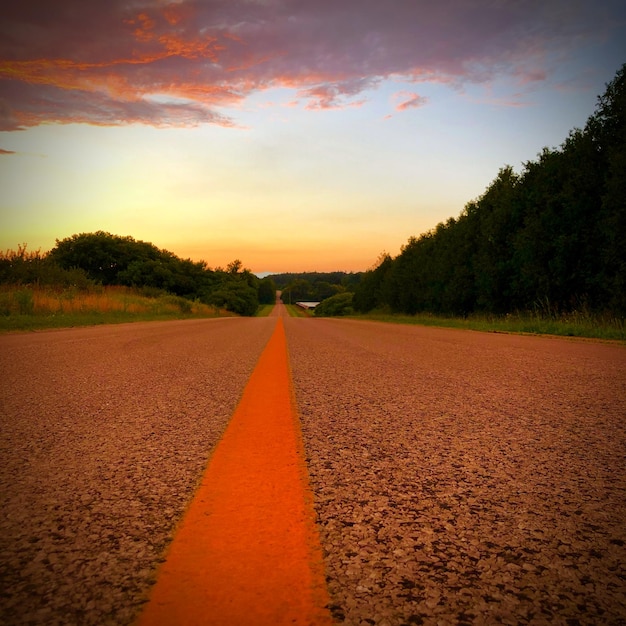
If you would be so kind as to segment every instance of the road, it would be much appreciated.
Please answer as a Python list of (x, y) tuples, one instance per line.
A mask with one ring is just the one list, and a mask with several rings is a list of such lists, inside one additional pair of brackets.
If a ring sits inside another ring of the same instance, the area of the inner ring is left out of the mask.
[(222, 433), (275, 323), (272, 319), (228, 319), (124, 325), (0, 337), (0, 367), (2, 372), (0, 500), (0, 586), (5, 594), (1, 601), (0, 624), (127, 624), (135, 617), (146, 590), (154, 581), (154, 569), (198, 483), (210, 453)]
[(556, 339), (389, 325), (353, 321), (293, 319), (286, 325), (293, 375), (326, 561), (335, 619), (355, 624), (435, 624), (626, 624), (626, 352), (625, 347)]
[[(343, 624), (467, 624), (478, 623), (626, 624), (626, 419), (626, 349), (622, 346), (590, 342), (402, 326), (340, 320), (284, 318), (291, 368), (326, 565), (333, 617)], [(131, 624), (155, 579), (155, 571), (277, 321), (271, 317), (139, 324), (0, 336), (0, 458), (0, 622), (4, 624)]]

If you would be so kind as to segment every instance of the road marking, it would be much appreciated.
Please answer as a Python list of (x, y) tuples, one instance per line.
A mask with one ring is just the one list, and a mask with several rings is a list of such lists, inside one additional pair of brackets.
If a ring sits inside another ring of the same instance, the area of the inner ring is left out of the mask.
[(297, 413), (295, 409), (283, 321), (279, 317), (274, 332), (254, 370), (222, 439), (211, 458), (201, 483), (178, 529), (149, 600), (137, 623), (141, 626), (195, 626), (200, 624), (226, 626), (277, 626), (281, 625), (326, 626), (331, 624), (321, 549), (315, 521)]

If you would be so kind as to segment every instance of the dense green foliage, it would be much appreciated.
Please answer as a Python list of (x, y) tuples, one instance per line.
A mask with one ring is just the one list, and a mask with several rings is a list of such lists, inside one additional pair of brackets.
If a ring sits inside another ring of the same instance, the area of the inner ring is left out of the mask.
[(339, 271), (333, 272), (311, 272), (285, 273), (273, 274), (267, 277), (272, 279), (279, 290), (283, 290), (292, 283), (298, 280), (302, 280), (308, 282), (314, 289), (316, 285), (324, 283), (343, 286), (348, 291), (359, 283), (361, 273), (350, 273)]
[(161, 250), (150, 243), (99, 231), (94, 233), (77, 234), (62, 240), (57, 240), (56, 245), (48, 254), (28, 253), (25, 246), (20, 247), (17, 252), (10, 252), (0, 255), (0, 283), (32, 285), (52, 285), (80, 287), (97, 284), (106, 286), (115, 285), (152, 289), (154, 293), (165, 292), (190, 300), (212, 305), (243, 315), (254, 315), (259, 305), (260, 280), (237, 260), (228, 265), (226, 269), (218, 268), (211, 270), (204, 261), (195, 262), (189, 259), (182, 259), (167, 250)]
[(259, 304), (274, 304), (276, 301), (276, 291), (277, 289), (275, 284), (271, 277), (266, 277), (260, 280), (259, 285), (258, 294)]
[(307, 273), (295, 273), (279, 274), (271, 276), (278, 289), (282, 290), (281, 298), (284, 303), (295, 303), (299, 301), (313, 301), (320, 302), (335, 295), (348, 291), (353, 292), (360, 279), (361, 273), (331, 272), (327, 273), (313, 272)]
[(168, 251), (159, 249), (151, 243), (136, 240), (129, 236), (123, 237), (99, 231), (94, 233), (77, 234), (62, 240), (57, 240), (56, 245), (48, 255), (50, 260), (65, 269), (79, 268), (85, 271), (89, 278), (103, 285), (145, 286), (163, 290), (185, 297), (200, 297), (216, 283), (214, 273), (209, 271), (204, 262), (194, 262), (188, 259), (184, 260)]
[(350, 315), (354, 312), (352, 300), (354, 295), (350, 292), (345, 292), (343, 293), (339, 293), (324, 300), (315, 308), (314, 315), (318, 317), (333, 316), (341, 316)]
[(536, 161), (527, 163), (519, 176), (509, 167), (504, 167), (482, 196), (468, 203), (459, 217), (440, 224), (432, 231), (410, 239), (396, 258), (384, 255), (374, 269), (364, 274), (354, 296), (354, 308), (362, 312), (383, 308), (402, 313), (428, 312), (464, 316), (475, 312), (502, 314), (517, 311), (537, 311), (548, 316), (579, 310), (623, 316), (626, 311), (626, 65), (624, 65), (599, 99), (595, 113), (590, 117), (584, 129), (572, 131), (560, 149), (544, 149)]
[(259, 279), (248, 270), (241, 268), (241, 262), (237, 260), (227, 266), (227, 271), (217, 270), (214, 273), (217, 278), (214, 289), (203, 297), (206, 302), (242, 315), (251, 316), (255, 314), (259, 306), (258, 291)]
[(89, 279), (85, 271), (74, 267), (67, 269), (62, 268), (51, 260), (48, 255), (43, 254), (39, 251), (28, 251), (26, 244), (17, 247), (16, 251), (10, 250), (4, 253), (0, 252), (0, 284), (14, 285), (18, 286), (23, 285), (51, 286), (85, 288), (93, 286), (93, 281)]

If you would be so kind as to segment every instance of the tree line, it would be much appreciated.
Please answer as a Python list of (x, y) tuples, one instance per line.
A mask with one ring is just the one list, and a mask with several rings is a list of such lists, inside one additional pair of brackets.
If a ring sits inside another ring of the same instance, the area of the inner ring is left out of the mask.
[(348, 273), (340, 271), (334, 272), (309, 272), (273, 274), (269, 276), (275, 284), (277, 289), (281, 290), (281, 300), (287, 304), (302, 301), (321, 301), (341, 293), (354, 291), (361, 278), (361, 273)]
[(595, 111), (583, 129), (574, 129), (559, 149), (544, 149), (535, 161), (525, 163), (522, 173), (516, 174), (510, 166), (504, 167), (481, 197), (468, 203), (457, 219), (452, 218), (419, 237), (411, 237), (395, 258), (383, 253), (374, 269), (364, 273), (354, 295), (353, 306), (361, 312), (384, 308), (403, 313), (429, 312), (464, 316), (476, 312), (502, 314), (518, 311), (538, 311), (543, 314), (556, 315), (578, 310), (624, 316), (626, 312), (626, 63), (599, 97)]
[(224, 268), (210, 269), (205, 262), (179, 258), (175, 254), (129, 236), (120, 236), (101, 231), (93, 233), (80, 233), (56, 242), (55, 247), (47, 253), (28, 252), (25, 245), (0, 255), (0, 282), (27, 285), (55, 285), (65, 287), (88, 288), (94, 285), (118, 285), (169, 293), (188, 299), (214, 305), (242, 315), (255, 315), (259, 304), (275, 302), (275, 286), (271, 279), (260, 279), (236, 260)]

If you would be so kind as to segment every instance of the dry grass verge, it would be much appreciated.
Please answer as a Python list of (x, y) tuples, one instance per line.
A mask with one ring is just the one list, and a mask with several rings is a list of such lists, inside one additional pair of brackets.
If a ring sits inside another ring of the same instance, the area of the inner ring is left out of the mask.
[(140, 291), (118, 286), (98, 287), (86, 290), (37, 287), (18, 287), (5, 285), (0, 287), (0, 331), (30, 330), (137, 321), (145, 321), (169, 319), (218, 317), (230, 314), (215, 307), (169, 294), (145, 295)]

